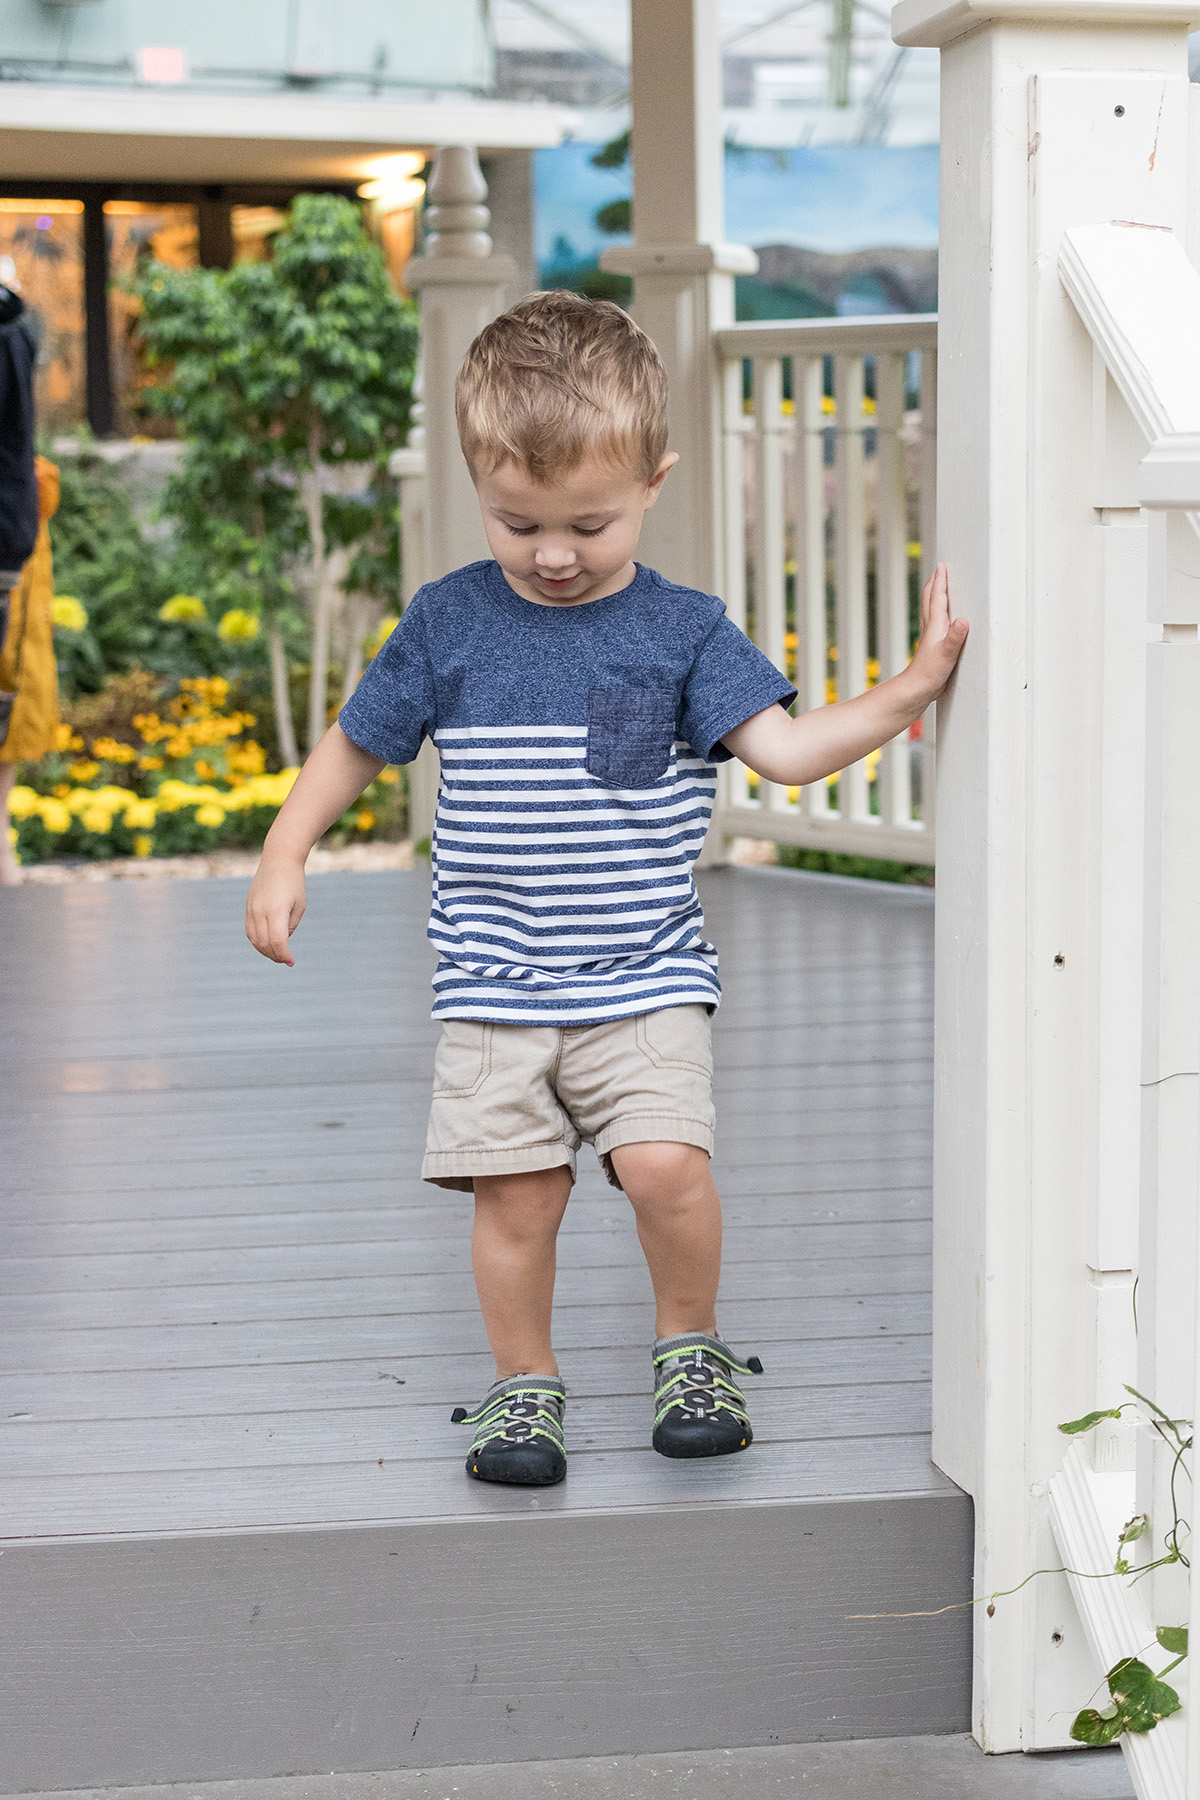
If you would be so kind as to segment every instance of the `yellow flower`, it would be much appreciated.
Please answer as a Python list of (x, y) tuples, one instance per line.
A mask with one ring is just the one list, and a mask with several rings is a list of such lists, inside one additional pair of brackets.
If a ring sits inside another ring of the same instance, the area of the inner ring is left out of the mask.
[(95, 738), (92, 745), (93, 755), (100, 759), (124, 764), (135, 760), (136, 753), (130, 746), (112, 738)]
[(167, 753), (170, 757), (178, 759), (187, 756), (193, 747), (190, 738), (182, 733), (176, 733), (168, 739), (166, 746)]
[(65, 802), (59, 799), (47, 798), (42, 801), (39, 811), (42, 822), (47, 831), (56, 835), (64, 833), (68, 830), (71, 822), (70, 810)]
[(213, 765), (204, 759), (197, 759), (194, 766), (196, 772), (202, 779), (211, 781), (217, 777), (217, 771)]
[(868, 659), (866, 666), (867, 685), (872, 686), (878, 682), (880, 675), (880, 665), (877, 658), (872, 657)]
[(8, 809), (10, 816), (15, 819), (25, 819), (35, 814), (38, 810), (40, 798), (33, 788), (23, 785), (15, 785), (9, 794)]
[(112, 826), (112, 816), (105, 807), (97, 805), (91, 805), (81, 815), (81, 822), (87, 831), (95, 834), (102, 835), (108, 833)]
[(397, 784), (400, 778), (399, 772), (396, 768), (389, 766), (380, 771), (377, 780), (382, 783), (388, 785)]
[(837, 701), (838, 695), (837, 682), (832, 678), (827, 678), (825, 685), (825, 704), (832, 704)]
[(195, 814), (196, 822), (207, 827), (217, 828), (224, 822), (226, 815), (225, 809), (219, 805), (209, 802), (197, 808)]
[(153, 839), (148, 835), (142, 834), (135, 837), (133, 845), (135, 856), (141, 858), (150, 857), (153, 846)]
[(233, 747), (227, 752), (227, 765), (231, 773), (254, 776), (261, 775), (265, 767), (265, 752), (262, 746), (253, 740), (249, 740)]
[(920, 560), (922, 553), (922, 544), (918, 541), (909, 541), (906, 545), (906, 553), (908, 558), (912, 560)]
[(825, 415), (831, 415), (836, 413), (836, 403), (833, 397), (829, 395), (823, 395), (821, 401), (821, 412)]
[(138, 760), (138, 769), (145, 771), (155, 771), (163, 768), (163, 758), (143, 755)]
[(354, 824), (359, 831), (369, 831), (375, 824), (375, 815), (368, 809), (364, 808), (357, 813), (354, 819)]
[(52, 603), (53, 626), (77, 632), (85, 630), (88, 623), (88, 614), (79, 600), (73, 596), (63, 595), (54, 595)]
[(217, 626), (218, 636), (224, 641), (231, 643), (253, 641), (259, 634), (259, 621), (256, 615), (242, 609), (231, 609), (222, 616)]
[(167, 600), (159, 610), (158, 616), (163, 622), (188, 624), (205, 622), (208, 616), (206, 606), (202, 600), (194, 596), (179, 594)]
[(71, 791), (69, 784), (64, 783), (54, 784), (51, 792), (60, 799), (67, 799)]
[(74, 780), (80, 783), (85, 783), (93, 779), (99, 771), (100, 764), (93, 760), (80, 759), (73, 762), (69, 765), (68, 771)]
[(152, 828), (155, 822), (157, 809), (153, 800), (143, 799), (134, 799), (124, 808), (124, 824), (130, 829)]
[(365, 648), (368, 659), (373, 658), (378, 652), (399, 623), (399, 616), (389, 614), (384, 617), (366, 640)]
[(55, 728), (54, 749), (58, 751), (64, 751), (71, 747), (72, 727), (65, 722), (60, 724)]

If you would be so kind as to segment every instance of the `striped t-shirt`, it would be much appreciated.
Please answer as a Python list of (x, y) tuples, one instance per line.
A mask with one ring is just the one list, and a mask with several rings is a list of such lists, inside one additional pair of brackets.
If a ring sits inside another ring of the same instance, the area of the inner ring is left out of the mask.
[(714, 1006), (720, 998), (716, 952), (703, 938), (703, 917), (691, 872), (711, 815), (722, 735), (765, 707), (795, 699), (792, 686), (728, 618), (717, 598), (672, 584), (641, 565), (629, 587), (607, 598), (562, 608), (528, 602), (510, 587), (495, 561), (460, 570), (420, 590), (339, 716), (342, 729), (358, 746), (389, 762), (411, 762), (426, 734), (435, 740), (442, 769), (432, 853), (433, 895), (429, 935), (439, 954), (433, 1016), (556, 1026), (598, 1022), (692, 1001)]

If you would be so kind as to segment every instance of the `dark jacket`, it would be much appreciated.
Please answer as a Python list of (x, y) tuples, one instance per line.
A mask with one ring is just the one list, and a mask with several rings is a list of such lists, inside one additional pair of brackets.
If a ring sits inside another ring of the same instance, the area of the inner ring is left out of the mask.
[(38, 533), (38, 490), (35, 466), (35, 434), (33, 381), (36, 341), (25, 317), (25, 305), (19, 295), (0, 286), (0, 586), (12, 586), (12, 579), (3, 582), (4, 575), (14, 578), (33, 551)]

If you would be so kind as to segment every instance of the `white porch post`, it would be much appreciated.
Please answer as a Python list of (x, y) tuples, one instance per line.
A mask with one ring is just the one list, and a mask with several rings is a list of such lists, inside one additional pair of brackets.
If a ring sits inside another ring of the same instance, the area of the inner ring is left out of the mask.
[[(473, 146), (444, 146), (437, 151), (423, 221), (426, 233), (424, 254), (408, 262), (405, 280), (420, 302), (427, 470), (427, 579), (437, 579), (453, 569), (489, 555), (471, 479), (459, 447), (453, 397), (455, 375), (469, 345), (478, 332), (504, 309), (506, 293), (516, 277), (512, 258), (492, 254), (486, 187)], [(437, 754), (428, 742), (410, 770), (410, 831), (415, 841), (431, 836), (438, 781)]]
[[(603, 252), (604, 268), (634, 276), (634, 313), (662, 353), (670, 381), (670, 446), (681, 456), (643, 533), (639, 555), (670, 580), (712, 592), (724, 591), (721, 376), (712, 332), (734, 322), (734, 273), (754, 273), (758, 259), (750, 248), (724, 243), (723, 146), (718, 0), (632, 0), (633, 246)], [(703, 861), (716, 860), (721, 848), (709, 841)]]
[[(949, 565), (953, 598), (973, 627), (954, 692), (939, 706), (934, 1335), (934, 1458), (976, 1501), (977, 1593), (1009, 1588), (1057, 1560), (1044, 1495), (1066, 1447), (1057, 1423), (1124, 1398), (1119, 1383), (1136, 1380), (1131, 1295), (1137, 1248), (1141, 1068), (1146, 535), (1134, 499), (1107, 459), (1114, 399), (1057, 275), (1061, 234), (1071, 226), (1113, 220), (1184, 230), (1187, 154), (1187, 4), (1139, 0), (901, 0), (892, 17), (896, 42), (942, 47), (942, 145), (938, 549)], [(975, 1733), (989, 1750), (1059, 1746), (1096, 1681), (1065, 1580), (1046, 1576), (976, 1617)], [(1127, 1434), (1112, 1430), (1095, 1448), (1115, 1468), (1132, 1453)]]

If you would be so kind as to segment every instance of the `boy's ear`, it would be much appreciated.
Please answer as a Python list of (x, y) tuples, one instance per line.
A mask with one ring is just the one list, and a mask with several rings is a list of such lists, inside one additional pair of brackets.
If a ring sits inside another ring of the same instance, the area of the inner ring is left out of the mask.
[(647, 486), (645, 505), (647, 510), (657, 502), (664, 481), (669, 471), (680, 460), (677, 452), (667, 452), (660, 461)]

